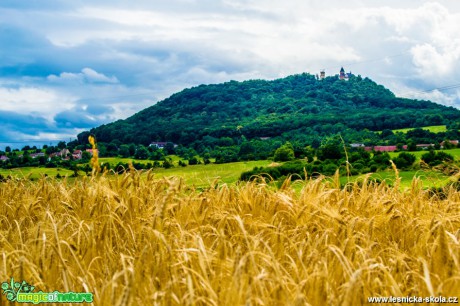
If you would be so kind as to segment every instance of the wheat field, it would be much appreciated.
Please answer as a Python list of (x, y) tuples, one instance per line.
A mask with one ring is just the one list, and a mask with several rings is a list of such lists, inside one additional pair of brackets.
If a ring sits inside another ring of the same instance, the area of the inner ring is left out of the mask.
[[(34, 182), (16, 179), (0, 183), (0, 282), (13, 278), (26, 281), (44, 292), (58, 291), (93, 292), (95, 305), (365, 305), (369, 296), (460, 296), (460, 192), (449, 188), (444, 194), (434, 195), (422, 189), (421, 182), (415, 179), (407, 190), (370, 183), (354, 183), (341, 189), (338, 176), (329, 181), (321, 178), (291, 183), (289, 178), (279, 190), (259, 182), (240, 183), (234, 186), (212, 184), (204, 191), (185, 185), (180, 178), (158, 178), (151, 172), (142, 175), (132, 172), (124, 175), (105, 175), (68, 182), (47, 178)], [(0, 305), (6, 301), (2, 295)]]

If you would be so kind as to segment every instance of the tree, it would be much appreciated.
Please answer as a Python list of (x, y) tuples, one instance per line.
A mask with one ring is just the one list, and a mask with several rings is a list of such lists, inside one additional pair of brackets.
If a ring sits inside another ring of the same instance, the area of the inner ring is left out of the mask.
[(452, 162), (455, 158), (451, 155), (442, 151), (437, 151), (437, 152), (431, 149), (429, 152), (422, 155), (420, 159), (431, 166), (435, 166), (444, 162)]
[(64, 141), (60, 141), (59, 143), (58, 141), (57, 147), (62, 150), (62, 149), (66, 148), (66, 142)]
[(139, 159), (144, 160), (149, 158), (149, 152), (146, 147), (145, 147), (142, 145), (138, 147), (134, 156), (135, 156), (136, 159)]
[(163, 163), (163, 168), (168, 169), (174, 166), (173, 165), (173, 164), (170, 160), (166, 159)]
[(294, 150), (292, 146), (293, 145), (288, 142), (287, 142), (276, 150), (274, 156), (274, 161), (289, 161), (294, 159), (295, 158), (294, 154)]
[(247, 141), (246, 141), (241, 144), (240, 149), (238, 153), (238, 158), (239, 156), (240, 160), (250, 160), (254, 159), (254, 147), (252, 143)]
[(47, 147), (45, 151), (46, 155), (49, 155), (55, 152), (56, 152), (56, 148), (53, 146), (49, 146), (51, 147)]
[(327, 139), (325, 143), (321, 145), (318, 151), (318, 158), (321, 160), (328, 160), (326, 159), (336, 160), (341, 159), (344, 155), (343, 146), (339, 137), (336, 137), (338, 136)]
[(6, 153), (10, 153), (11, 151), (11, 147), (10, 146), (6, 146), (5, 151)]
[(89, 152), (85, 151), (83, 151), (82, 154), (82, 162), (88, 162), (91, 158), (91, 154)]
[(451, 141), (447, 139), (443, 141), (443, 149), (450, 149), (454, 148), (454, 145), (450, 142)]
[(132, 143), (130, 144), (129, 145), (129, 150), (130, 156), (134, 156), (134, 155), (136, 152), (136, 145)]
[(398, 156), (394, 161), (395, 165), (400, 169), (406, 169), (410, 167), (415, 162), (416, 158), (417, 157), (413, 154), (405, 152), (403, 152), (398, 155)]
[(174, 144), (170, 142), (169, 142), (165, 145), (164, 149), (166, 153), (166, 154), (170, 155), (175, 154), (175, 151)]
[(107, 156), (117, 156), (118, 154), (118, 146), (113, 142), (109, 142), (111, 143), (107, 144), (106, 149), (107, 147)]
[(382, 139), (383, 138), (386, 138), (394, 135), (393, 131), (388, 129), (384, 129), (381, 134)]
[(119, 152), (118, 152), (120, 156), (124, 158), (128, 158), (130, 155), (130, 150), (128, 145), (122, 144), (124, 145), (120, 145)]
[(417, 149), (416, 142), (415, 142), (411, 140), (412, 141), (409, 141), (407, 149), (409, 151), (416, 151)]

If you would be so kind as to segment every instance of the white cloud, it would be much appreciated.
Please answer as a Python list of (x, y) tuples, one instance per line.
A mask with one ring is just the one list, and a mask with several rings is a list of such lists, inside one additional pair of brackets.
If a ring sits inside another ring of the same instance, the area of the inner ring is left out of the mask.
[(52, 82), (76, 82), (85, 83), (83, 82), (92, 83), (113, 83), (111, 84), (119, 83), (118, 79), (114, 76), (109, 77), (90, 68), (85, 68), (79, 73), (75, 73), (63, 72), (58, 76), (54, 75), (50, 75), (46, 78)]
[(50, 120), (51, 120), (56, 113), (74, 106), (74, 97), (63, 94), (47, 88), (28, 87), (10, 88), (0, 87), (0, 91), (1, 111), (9, 111), (35, 114), (40, 115)]
[(101, 106), (101, 113), (91, 117), (84, 108), (80, 114), (90, 120), (112, 120), (126, 117), (184, 88), (201, 84), (258, 78), (270, 79), (303, 72), (317, 73), (324, 67), (328, 75), (335, 74), (341, 67), (370, 78), (401, 94), (412, 92), (413, 96), (449, 105), (459, 104), (459, 94), (450, 91), (423, 93), (428, 89), (456, 83), (460, 77), (460, 41), (458, 21), (460, 17), (460, 4), (449, 0), (427, 0), (419, 1), (399, 0), (377, 1), (350, 0), (346, 1), (300, 0), (188, 0), (117, 2), (82, 0), (59, 8), (58, 13), (49, 7), (28, 9), (9, 7), (5, 10), (0, 3), (1, 26), (5, 24), (19, 31), (10, 36), (0, 31), (0, 57), (8, 59), (0, 64), (7, 72), (14, 66), (20, 72), (15, 86), (0, 86), (2, 109), (13, 111), (46, 113), (55, 115), (59, 113), (71, 125), (71, 112), (82, 106)]

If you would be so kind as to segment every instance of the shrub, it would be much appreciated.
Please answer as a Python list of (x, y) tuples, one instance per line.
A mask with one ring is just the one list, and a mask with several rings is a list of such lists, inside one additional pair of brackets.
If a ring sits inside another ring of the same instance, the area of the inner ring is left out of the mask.
[(394, 161), (395, 165), (399, 168), (402, 169), (406, 169), (412, 166), (416, 159), (416, 156), (413, 154), (405, 152), (403, 152), (398, 155), (398, 156)]

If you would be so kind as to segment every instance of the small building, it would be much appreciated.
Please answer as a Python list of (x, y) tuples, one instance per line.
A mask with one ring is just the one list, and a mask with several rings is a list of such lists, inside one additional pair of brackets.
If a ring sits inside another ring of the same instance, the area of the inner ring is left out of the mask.
[(365, 148), (365, 145), (361, 143), (353, 143), (349, 145), (351, 146), (349, 147), (354, 148)]
[(430, 147), (434, 147), (436, 145), (432, 144), (417, 144), (416, 147), (417, 149), (426, 150), (430, 148)]
[(339, 79), (342, 80), (348, 81), (353, 75), (351, 71), (348, 73), (346, 73), (343, 67), (340, 70), (339, 75)]
[(339, 79), (341, 80), (345, 80), (345, 75), (346, 77), (345, 71), (343, 67), (341, 67), (339, 75)]
[(167, 143), (168, 142), (153, 142), (148, 146), (153, 147), (157, 147), (155, 148), (161, 149), (165, 148), (165, 147)]
[(39, 153), (32, 153), (31, 152), (30, 157), (34, 159), (40, 157), (45, 157), (45, 153), (41, 152)]
[(374, 151), (379, 152), (393, 152), (397, 150), (397, 146), (374, 146)]
[(80, 150), (74, 150), (72, 154), (73, 159), (74, 159), (78, 160), (82, 158), (82, 151)]
[(67, 149), (63, 149), (57, 153), (57, 156), (61, 156), (59, 157), (64, 158), (68, 156), (66, 155), (70, 155), (70, 151)]
[(0, 155), (0, 161), (4, 162), (9, 160), (10, 159), (6, 156), (2, 155), (1, 157)]
[[(449, 144), (450, 142), (453, 146), (457, 147), (459, 143), (459, 140), (449, 140)], [(440, 143), (441, 148), (443, 148), (445, 144), (445, 141), (444, 141)]]
[[(365, 147), (366, 152), (367, 151), (384, 152), (393, 152), (397, 150), (398, 150), (397, 146), (375, 146), (373, 147)], [(407, 145), (405, 145), (401, 148), (404, 150), (407, 150)]]
[(325, 70), (321, 70), (320, 73), (319, 78), (320, 80), (324, 80), (326, 76), (325, 74)]

